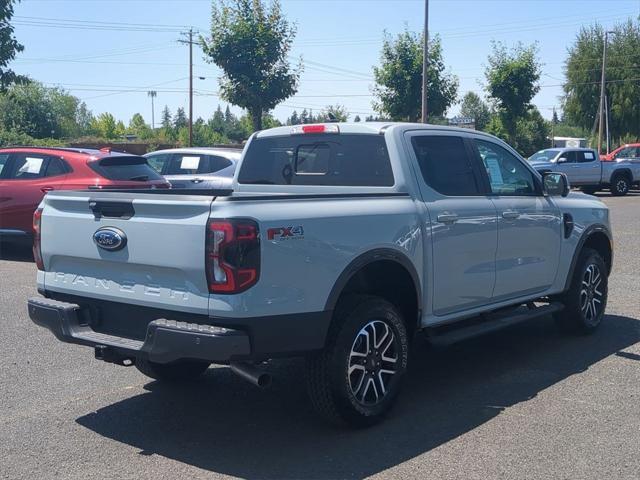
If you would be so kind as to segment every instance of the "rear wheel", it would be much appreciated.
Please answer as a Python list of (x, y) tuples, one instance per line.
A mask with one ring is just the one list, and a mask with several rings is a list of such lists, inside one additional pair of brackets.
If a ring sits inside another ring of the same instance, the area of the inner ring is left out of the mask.
[(407, 367), (408, 355), (408, 340), (407, 331), (400, 314), (394, 306), (382, 298), (365, 295), (358, 295), (341, 302), (335, 313), (334, 322), (324, 351), (307, 359), (307, 386), (312, 405), (325, 418), (335, 423), (345, 423), (356, 426), (366, 426), (376, 423), (390, 410), (396, 398)]
[(624, 196), (629, 192), (630, 188), (630, 180), (626, 174), (617, 174), (612, 178), (611, 185), (611, 193), (615, 196)]
[(597, 329), (603, 319), (607, 301), (608, 285), (607, 268), (600, 254), (593, 249), (585, 248), (580, 254), (573, 276), (569, 290), (558, 299), (566, 306), (564, 310), (554, 315), (555, 320), (561, 330), (566, 331), (584, 333), (591, 333)]
[(211, 363), (193, 360), (185, 360), (164, 364), (152, 362), (146, 359), (136, 358), (135, 365), (140, 372), (149, 377), (156, 380), (170, 382), (175, 382), (192, 380), (198, 377), (206, 371)]

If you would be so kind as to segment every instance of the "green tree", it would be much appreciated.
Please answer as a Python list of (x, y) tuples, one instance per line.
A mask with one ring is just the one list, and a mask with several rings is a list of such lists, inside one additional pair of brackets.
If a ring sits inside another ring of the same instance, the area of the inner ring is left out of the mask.
[(14, 36), (14, 28), (11, 24), (10, 21), (14, 13), (14, 5), (17, 0), (2, 0), (0, 3), (0, 92), (5, 91), (8, 86), (16, 82), (23, 82), (27, 80), (25, 77), (15, 74), (12, 70), (8, 68), (9, 63), (15, 58), (16, 54), (23, 51), (24, 47), (17, 40)]
[(530, 107), (528, 111), (516, 120), (515, 131), (515, 140), (510, 140), (510, 133), (503, 122), (503, 118), (499, 115), (493, 115), (489, 121), (486, 127), (487, 132), (499, 137), (508, 142), (519, 152), (526, 158), (537, 151), (550, 146), (550, 142), (549, 138), (551, 131), (550, 122), (545, 121), (536, 107)]
[(296, 110), (295, 109), (292, 113), (290, 118), (288, 119), (287, 124), (292, 125), (297, 125), (301, 123), (300, 120), (300, 119)]
[(91, 128), (94, 133), (99, 136), (108, 139), (113, 139), (117, 138), (118, 134), (118, 126), (116, 121), (112, 114), (106, 112), (101, 114), (92, 121)]
[(14, 84), (7, 88), (5, 92), (0, 94), (0, 129), (24, 133), (35, 138), (66, 138), (86, 134), (92, 117), (85, 104), (77, 98), (58, 88), (48, 88), (37, 82), (31, 82), (22, 84)]
[(144, 136), (150, 129), (149, 127), (140, 113), (135, 113), (132, 117), (129, 123), (128, 131), (140, 137)]
[(225, 116), (221, 108), (218, 104), (217, 108), (212, 117), (209, 121), (209, 125), (212, 130), (219, 133), (221, 135), (225, 135), (225, 127), (226, 123), (225, 120)]
[(270, 6), (265, 6), (262, 0), (221, 0), (218, 2), (214, 1), (212, 11), (211, 38), (202, 40), (203, 48), (208, 61), (215, 64), (223, 70), (224, 74), (221, 81), (220, 89), (222, 98), (231, 103), (246, 109), (250, 114), (254, 131), (262, 129), (263, 113), (272, 109), (281, 102), (296, 93), (301, 69), (292, 70), (287, 59), (297, 30), (283, 16), (279, 0), (273, 0)]
[(172, 128), (172, 118), (171, 113), (167, 105), (165, 105), (161, 115), (161, 125), (163, 129), (168, 130)]
[(517, 126), (518, 120), (525, 117), (531, 108), (531, 101), (540, 88), (538, 83), (541, 73), (541, 66), (537, 58), (537, 45), (533, 45), (526, 47), (519, 43), (513, 49), (508, 49), (504, 44), (497, 42), (492, 42), (492, 52), (488, 58), (488, 65), (485, 71), (488, 93), (495, 105), (507, 135), (507, 141), (513, 144), (516, 140)]
[(492, 115), (488, 106), (475, 92), (468, 92), (463, 98), (462, 103), (461, 101), (460, 115), (464, 117), (470, 117), (475, 119), (475, 127), (479, 130), (484, 130), (489, 122)]
[[(609, 106), (609, 126), (612, 137), (617, 138), (627, 135), (636, 140), (640, 137), (640, 83), (638, 79), (640, 68), (640, 21), (630, 20), (614, 26), (608, 38), (606, 75), (607, 81), (605, 89)], [(598, 116), (604, 39), (604, 29), (600, 24), (581, 28), (574, 43), (569, 49), (565, 67), (566, 81), (564, 87), (564, 115), (567, 122), (587, 130), (593, 130), (597, 125)]]
[(316, 122), (323, 122), (332, 121), (345, 122), (348, 120), (349, 114), (344, 106), (336, 104), (337, 105), (329, 105), (323, 109), (320, 113), (315, 119)]
[[(405, 30), (394, 39), (386, 35), (381, 54), (381, 66), (373, 68), (376, 84), (373, 91), (377, 98), (373, 108), (382, 115), (395, 120), (415, 121), (420, 117), (422, 92), (423, 41), (422, 36)], [(429, 116), (443, 116), (451, 105), (457, 100), (458, 78), (445, 70), (440, 39), (437, 35), (430, 41), (427, 71), (427, 88)]]
[(181, 129), (182, 128), (188, 127), (188, 119), (185, 113), (184, 108), (180, 107), (179, 107), (176, 112), (175, 116), (174, 117), (174, 122), (173, 124), (176, 131)]
[(361, 122), (361, 119), (359, 115), (356, 115), (354, 119), (354, 122)]

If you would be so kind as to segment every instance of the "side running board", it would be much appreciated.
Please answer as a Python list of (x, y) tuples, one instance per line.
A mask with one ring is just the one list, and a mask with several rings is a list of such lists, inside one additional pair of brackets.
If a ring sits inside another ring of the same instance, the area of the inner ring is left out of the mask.
[(556, 302), (541, 306), (532, 306), (532, 304), (505, 312), (503, 311), (485, 315), (474, 319), (469, 322), (465, 320), (460, 326), (454, 325), (447, 325), (440, 327), (434, 327), (426, 330), (427, 337), (431, 344), (438, 346), (446, 346), (489, 333), (497, 331), (510, 326), (536, 318), (544, 316), (561, 311), (565, 305)]

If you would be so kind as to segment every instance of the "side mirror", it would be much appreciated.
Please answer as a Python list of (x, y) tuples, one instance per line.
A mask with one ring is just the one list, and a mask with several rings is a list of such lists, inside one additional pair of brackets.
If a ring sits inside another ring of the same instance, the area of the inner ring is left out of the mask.
[(554, 172), (545, 172), (543, 175), (543, 188), (545, 195), (566, 197), (570, 191), (570, 186), (566, 174)]
[(567, 162), (567, 158), (565, 157), (560, 157), (559, 159), (558, 157), (557, 163), (565, 163)]

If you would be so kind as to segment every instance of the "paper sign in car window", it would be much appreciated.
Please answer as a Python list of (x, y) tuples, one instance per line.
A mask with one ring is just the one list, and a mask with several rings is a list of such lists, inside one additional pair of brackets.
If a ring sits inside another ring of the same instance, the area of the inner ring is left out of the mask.
[(18, 170), (19, 175), (20, 173), (39, 174), (44, 160), (43, 158), (31, 157), (26, 157), (25, 162)]
[(584, 152), (584, 158), (587, 160), (593, 160), (594, 158), (594, 154), (591, 152)]
[(502, 174), (498, 160), (496, 158), (488, 157), (485, 160), (485, 162), (489, 176), (490, 176), (490, 181), (492, 185), (502, 185), (504, 182)]
[(200, 161), (200, 157), (198, 156), (183, 156), (181, 162), (180, 169), (185, 170), (197, 170), (199, 166)]

